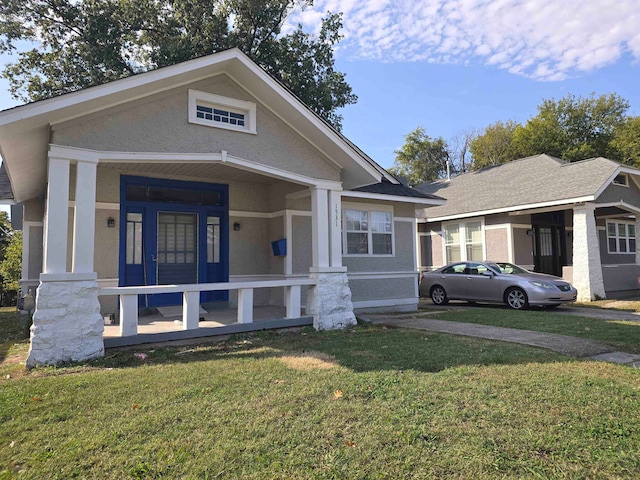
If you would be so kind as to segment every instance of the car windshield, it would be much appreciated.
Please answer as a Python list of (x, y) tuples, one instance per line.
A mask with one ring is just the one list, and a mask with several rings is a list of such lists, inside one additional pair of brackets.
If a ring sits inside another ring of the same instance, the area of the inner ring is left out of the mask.
[(514, 264), (508, 263), (496, 262), (498, 263), (493, 263), (487, 264), (494, 269), (504, 274), (524, 274), (531, 273), (525, 269)]

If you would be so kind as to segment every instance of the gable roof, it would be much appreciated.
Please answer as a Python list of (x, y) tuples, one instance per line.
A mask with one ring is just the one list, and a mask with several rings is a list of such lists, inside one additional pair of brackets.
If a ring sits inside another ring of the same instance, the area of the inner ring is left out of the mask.
[(4, 159), (16, 201), (22, 201), (43, 194), (46, 181), (46, 161), (50, 126), (178, 87), (220, 74), (226, 74), (258, 99), (267, 108), (342, 168), (342, 178), (345, 189), (380, 181), (384, 178), (393, 183), (400, 183), (396, 179), (305, 105), (294, 95), (237, 48), (234, 48), (177, 64), (142, 73), (101, 85), (16, 107), (0, 112), (0, 152)]
[(425, 193), (402, 184), (394, 184), (388, 181), (384, 180), (381, 182), (367, 185), (343, 192), (343, 196), (347, 196), (380, 199), (410, 201), (417, 204), (434, 205), (443, 205), (446, 200), (433, 194)]
[(601, 157), (571, 163), (543, 154), (512, 161), (504, 164), (462, 174), (448, 181), (444, 180), (422, 184), (416, 188), (424, 193), (439, 195), (447, 200), (445, 205), (432, 207), (426, 212), (429, 221), (449, 219), (518, 210), (524, 208), (594, 200), (620, 170), (635, 174), (640, 174), (638, 170), (623, 166), (616, 162)]

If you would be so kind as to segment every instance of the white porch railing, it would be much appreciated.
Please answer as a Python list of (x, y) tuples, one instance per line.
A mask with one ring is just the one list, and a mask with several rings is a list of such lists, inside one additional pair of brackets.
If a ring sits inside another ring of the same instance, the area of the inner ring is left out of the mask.
[(120, 299), (120, 336), (130, 336), (137, 335), (138, 329), (138, 295), (174, 293), (183, 293), (182, 325), (184, 330), (198, 329), (199, 325), (200, 292), (211, 291), (238, 290), (237, 322), (242, 324), (253, 323), (253, 291), (257, 288), (269, 288), (284, 287), (285, 293), (286, 318), (299, 318), (301, 314), (301, 286), (315, 285), (315, 280), (310, 278), (217, 283), (145, 286), (109, 287), (100, 289), (99, 296), (107, 296), (118, 295)]

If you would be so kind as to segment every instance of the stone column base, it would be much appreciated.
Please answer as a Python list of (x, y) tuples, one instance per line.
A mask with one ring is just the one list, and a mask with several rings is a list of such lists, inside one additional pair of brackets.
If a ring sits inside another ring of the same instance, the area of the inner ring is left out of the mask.
[(307, 302), (306, 313), (314, 317), (314, 328), (317, 330), (325, 330), (342, 329), (357, 323), (353, 310), (353, 306), (351, 300), (351, 292), (348, 283), (347, 274), (343, 272), (332, 273), (311, 273), (311, 278), (315, 278), (317, 283), (309, 289), (307, 296)]
[(31, 344), (26, 364), (28, 368), (38, 365), (56, 365), (71, 361), (82, 361), (103, 356), (104, 352), (103, 334), (104, 326), (98, 299), (98, 283), (94, 280), (58, 280), (56, 281), (42, 281), (37, 291), (35, 312), (31, 329)]

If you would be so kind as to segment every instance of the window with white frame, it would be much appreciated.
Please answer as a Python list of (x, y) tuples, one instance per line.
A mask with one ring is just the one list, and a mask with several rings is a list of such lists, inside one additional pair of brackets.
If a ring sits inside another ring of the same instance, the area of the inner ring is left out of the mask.
[(628, 253), (635, 254), (636, 250), (636, 240), (635, 223), (631, 222), (613, 221), (607, 221), (607, 235), (608, 253)]
[(344, 209), (344, 237), (343, 250), (346, 255), (393, 255), (393, 215), (391, 211)]
[(482, 230), (482, 221), (458, 223), (451, 223), (443, 225), (443, 235), (446, 263), (450, 263), (460, 261), (482, 261), (484, 256), (484, 244)]
[(256, 133), (256, 105), (255, 103), (194, 90), (189, 90), (189, 122), (210, 127), (221, 128), (248, 133)]

